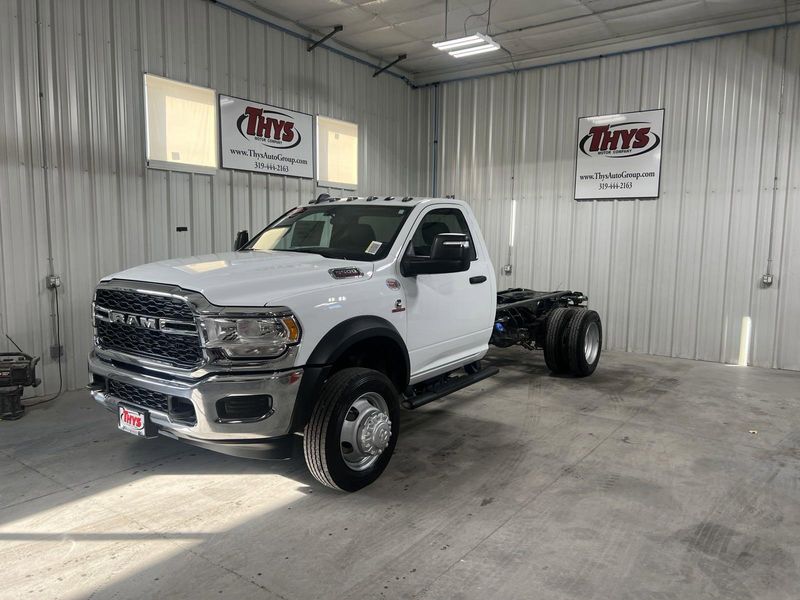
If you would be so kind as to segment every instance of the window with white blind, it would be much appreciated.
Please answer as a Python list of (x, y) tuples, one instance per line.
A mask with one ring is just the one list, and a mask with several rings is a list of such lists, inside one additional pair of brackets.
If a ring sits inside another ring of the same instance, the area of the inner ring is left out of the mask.
[(358, 184), (358, 124), (317, 115), (317, 178), (321, 186), (351, 189), (356, 189)]
[(144, 81), (146, 116), (146, 155), (148, 167), (154, 168), (214, 174), (218, 168), (217, 117), (217, 106), (215, 90), (192, 85), (145, 73)]

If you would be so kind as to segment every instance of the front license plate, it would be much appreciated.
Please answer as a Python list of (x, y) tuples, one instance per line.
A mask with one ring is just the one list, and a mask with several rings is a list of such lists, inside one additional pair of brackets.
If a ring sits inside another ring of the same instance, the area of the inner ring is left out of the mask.
[(145, 411), (120, 404), (118, 407), (118, 428), (124, 431), (138, 436), (147, 437), (151, 437), (149, 418), (149, 414)]

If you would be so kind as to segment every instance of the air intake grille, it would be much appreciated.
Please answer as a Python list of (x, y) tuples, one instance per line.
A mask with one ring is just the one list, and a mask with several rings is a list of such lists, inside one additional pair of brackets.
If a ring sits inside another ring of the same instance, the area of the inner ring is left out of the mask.
[(96, 304), (110, 310), (162, 318), (192, 321), (193, 315), (190, 306), (184, 301), (174, 298), (150, 294), (145, 294), (130, 290), (106, 289), (101, 288), (96, 291), (95, 300)]
[(191, 367), (199, 365), (202, 360), (202, 351), (200, 346), (199, 339), (196, 335), (188, 335), (170, 334), (155, 330), (150, 330), (119, 323), (110, 323), (96, 318), (96, 333), (99, 346), (103, 348), (167, 361), (181, 367)]
[(140, 408), (158, 411), (168, 414), (171, 421), (192, 425), (196, 424), (197, 420), (194, 405), (189, 401), (183, 398), (173, 397), (171, 403), (169, 396), (112, 379), (108, 379), (106, 390), (110, 395), (123, 402)]
[[(95, 321), (97, 344), (101, 348), (163, 361), (181, 368), (192, 368), (201, 365), (203, 356), (191, 306), (182, 299), (124, 289), (112, 289), (100, 287), (95, 292)], [(141, 327), (142, 317), (156, 322), (154, 328)], [(130, 314), (136, 318), (130, 319)]]
[(160, 411), (167, 414), (169, 410), (167, 395), (155, 392), (117, 381), (118, 380), (108, 379), (108, 393), (122, 401), (143, 408)]

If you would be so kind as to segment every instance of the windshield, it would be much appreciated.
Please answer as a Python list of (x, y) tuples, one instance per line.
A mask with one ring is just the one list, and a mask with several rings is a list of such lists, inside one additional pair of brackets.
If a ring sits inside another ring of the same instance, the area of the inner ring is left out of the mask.
[(264, 230), (248, 243), (245, 249), (259, 251), (270, 250), (314, 253), (325, 257), (361, 261), (379, 260), (386, 257), (402, 226), (412, 209), (408, 207), (360, 205), (348, 205), (305, 206), (294, 209)]

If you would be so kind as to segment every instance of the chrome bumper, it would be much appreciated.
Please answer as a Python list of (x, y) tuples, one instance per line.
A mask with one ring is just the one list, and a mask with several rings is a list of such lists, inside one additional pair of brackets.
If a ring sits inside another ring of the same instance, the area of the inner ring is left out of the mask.
[[(125, 369), (103, 360), (93, 350), (89, 356), (89, 370), (91, 374), (160, 393), (185, 399), (194, 405), (197, 422), (192, 425), (172, 421), (167, 413), (147, 408), (151, 419), (160, 434), (224, 453), (255, 458), (281, 458), (292, 437), (290, 431), (295, 402), (303, 375), (302, 369), (251, 374), (213, 374), (198, 380), (165, 379)], [(262, 420), (251, 422), (219, 422), (216, 410), (217, 401), (228, 396), (261, 394), (272, 396), (272, 412)], [(90, 385), (89, 390), (94, 399), (109, 410), (116, 411), (119, 399)]]

